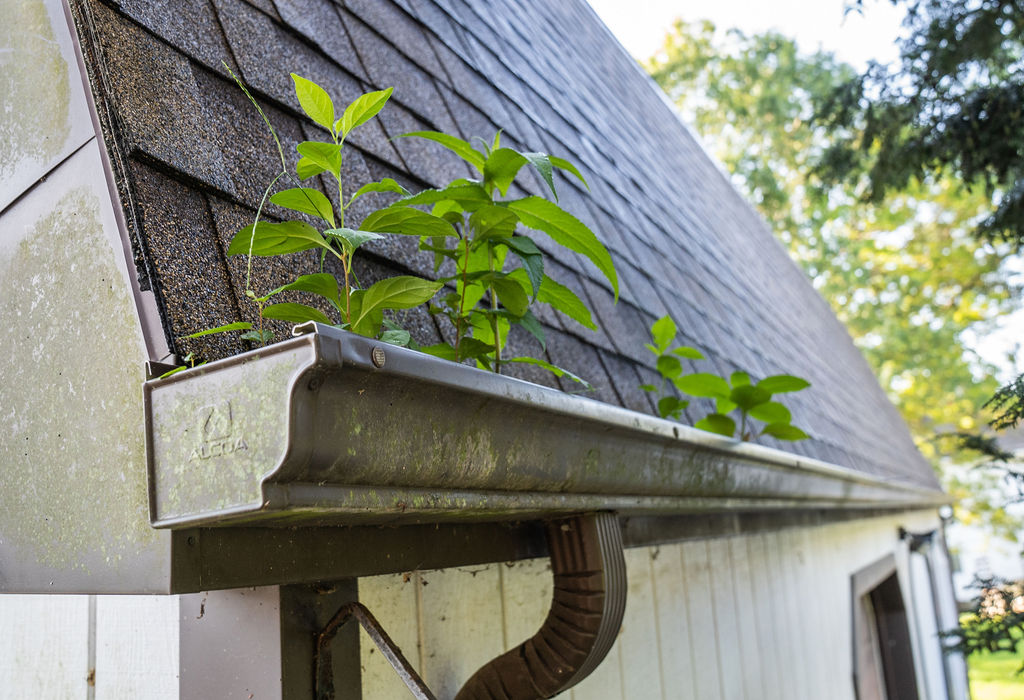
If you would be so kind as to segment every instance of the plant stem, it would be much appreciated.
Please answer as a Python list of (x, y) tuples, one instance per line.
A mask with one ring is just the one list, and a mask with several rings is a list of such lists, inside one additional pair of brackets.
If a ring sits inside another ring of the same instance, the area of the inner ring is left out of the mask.
[[(492, 315), (491, 321), (493, 338), (494, 342), (495, 354), (493, 366), (493, 373), (500, 374), (501, 349), (498, 328), (498, 318), (496, 313)], [(493, 282), (489, 289), (490, 293), (492, 311), (496, 312), (498, 308), (498, 302), (496, 293)], [(494, 260), (493, 249), (488, 244), (488, 263), (490, 271), (494, 273)]]
[(466, 251), (464, 264), (462, 268), (462, 291), (459, 298), (459, 307), (456, 319), (456, 338), (454, 350), (456, 362), (460, 362), (459, 349), (462, 333), (462, 325), (464, 318), (464, 304), (466, 292), (470, 249), (470, 242), (468, 237), (464, 237), (463, 242), (465, 243)]

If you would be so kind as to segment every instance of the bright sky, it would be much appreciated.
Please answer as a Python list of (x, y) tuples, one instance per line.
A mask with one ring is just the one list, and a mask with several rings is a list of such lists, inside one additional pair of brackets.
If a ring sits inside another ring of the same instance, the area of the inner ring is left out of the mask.
[(882, 0), (866, 0), (863, 15), (856, 12), (844, 13), (845, 0), (651, 0), (588, 0), (593, 8), (626, 48), (638, 59), (645, 59), (659, 47), (664, 33), (677, 16), (689, 21), (709, 19), (721, 29), (736, 27), (748, 33), (776, 30), (795, 39), (803, 50), (811, 52), (820, 48), (837, 53), (838, 57), (862, 69), (868, 60), (892, 61), (898, 56), (895, 40), (899, 33), (903, 9)]

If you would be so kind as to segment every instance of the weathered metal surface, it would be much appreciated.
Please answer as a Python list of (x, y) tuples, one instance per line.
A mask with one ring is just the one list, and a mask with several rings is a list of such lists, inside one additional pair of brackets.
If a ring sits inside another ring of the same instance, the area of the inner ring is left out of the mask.
[(301, 525), (518, 519), (603, 509), (631, 515), (785, 509), (919, 507), (947, 501), (943, 493), (882, 479), (764, 447), (737, 442), (660, 419), (391, 346), (386, 349), (386, 365), (378, 369), (372, 358), (379, 342), (310, 323), (311, 332), (276, 345), (146, 384), (148, 462), (151, 482), (151, 520), (156, 527), (246, 524)]

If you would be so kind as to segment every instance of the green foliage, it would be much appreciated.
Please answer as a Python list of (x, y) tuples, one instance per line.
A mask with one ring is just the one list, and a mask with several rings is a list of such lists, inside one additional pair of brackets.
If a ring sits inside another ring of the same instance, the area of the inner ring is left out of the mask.
[[(727, 379), (711, 373), (685, 374), (680, 358), (695, 360), (705, 359), (699, 350), (685, 346), (672, 348), (678, 328), (669, 315), (654, 322), (651, 328), (652, 343), (645, 345), (656, 357), (656, 367), (661, 377), (661, 386), (642, 385), (641, 389), (658, 394), (658, 413), (664, 418), (679, 419), (690, 402), (669, 391), (669, 387), (694, 397), (709, 398), (715, 400), (715, 410), (697, 421), (694, 426), (700, 429), (729, 437), (737, 436), (744, 441), (756, 440), (760, 435), (768, 435), (780, 440), (797, 441), (809, 437), (804, 431), (791, 424), (792, 417), (788, 408), (773, 399), (773, 395), (800, 391), (811, 386), (806, 380), (790, 375), (779, 375), (768, 377), (754, 384), (746, 372), (735, 372)], [(738, 412), (740, 420), (739, 425), (728, 414)], [(758, 429), (755, 420), (764, 424)]]
[[(449, 271), (438, 279), (453, 290), (441, 296), (430, 312), (448, 318), (454, 331), (453, 343), (422, 348), (423, 351), (460, 362), (469, 359), (496, 372), (507, 362), (529, 362), (564, 376), (578, 378), (535, 358), (504, 358), (503, 353), (512, 324), (520, 325), (544, 345), (544, 331), (531, 310), (532, 303), (544, 303), (589, 328), (596, 328), (588, 309), (575, 293), (545, 275), (543, 254), (530, 237), (528, 230), (544, 232), (557, 244), (588, 257), (606, 277), (618, 297), (618, 281), (610, 255), (588, 227), (550, 200), (535, 196), (505, 199), (510, 187), (524, 166), (533, 166), (556, 197), (553, 172), (562, 169), (583, 180), (578, 170), (566, 160), (540, 153), (520, 152), (500, 145), (500, 133), (488, 144), (481, 140), (482, 150), (456, 137), (432, 131), (420, 131), (403, 135), (425, 139), (449, 149), (474, 168), (480, 179), (456, 179), (443, 188), (427, 190), (401, 198), (394, 207), (432, 205), (432, 217), (455, 229), (456, 237), (440, 237), (436, 231), (422, 231), (420, 248), (434, 255), (435, 269)], [(409, 213), (423, 213), (410, 208)]]
[(819, 171), (830, 180), (855, 182), (866, 200), (881, 203), (888, 192), (905, 190), (911, 182), (924, 182), (942, 172), (951, 172), (961, 183), (985, 191), (987, 215), (980, 219), (976, 231), (982, 236), (1024, 243), (1024, 68), (1024, 8), (1016, 0), (899, 0), (907, 9), (900, 61), (896, 67), (873, 64), (861, 75), (849, 78), (823, 97), (819, 107), (819, 123), (839, 136), (821, 158)]
[[(298, 324), (314, 321), (392, 342), (409, 343), (409, 333), (384, 325), (384, 311), (423, 304), (435, 295), (443, 283), (405, 276), (384, 279), (365, 289), (359, 289), (352, 272), (352, 258), (359, 247), (386, 234), (407, 235), (455, 236), (455, 231), (445, 220), (408, 208), (378, 210), (367, 217), (361, 230), (345, 227), (345, 213), (355, 200), (369, 192), (393, 192), (409, 194), (392, 179), (364, 185), (345, 202), (342, 175), (344, 141), (351, 131), (376, 115), (385, 105), (393, 89), (365, 93), (351, 102), (337, 119), (333, 99), (318, 84), (292, 73), (296, 97), (305, 113), (330, 134), (330, 141), (305, 141), (296, 146), (300, 156), (294, 171), (298, 181), (327, 173), (335, 181), (337, 194), (335, 203), (317, 188), (295, 187), (275, 192), (268, 200), (279, 206), (321, 221), (325, 227), (321, 230), (300, 219), (273, 223), (260, 220), (263, 205), (274, 186), (288, 171), (273, 125), (266, 123), (279, 147), (283, 171), (268, 185), (254, 223), (241, 229), (228, 245), (228, 255), (248, 255), (246, 295), (258, 308), (260, 325), (256, 330), (247, 322), (229, 324), (188, 337), (246, 329), (242, 338), (265, 344), (274, 338), (271, 332), (262, 328), (263, 319), (276, 319)], [(261, 296), (250, 287), (252, 258), (287, 255), (312, 249), (320, 250), (321, 262), (328, 253), (342, 265), (343, 281), (325, 272), (302, 276)], [(300, 292), (316, 298), (328, 311), (306, 304), (294, 302), (268, 303), (281, 292)], [(260, 108), (246, 90), (253, 104)]]
[[(228, 255), (247, 255), (246, 297), (258, 306), (259, 327), (244, 321), (202, 331), (189, 337), (244, 330), (243, 339), (264, 343), (274, 338), (263, 326), (264, 319), (328, 324), (396, 344), (413, 345), (410, 334), (384, 317), (386, 311), (412, 308), (431, 300), (447, 284), (450, 288), (430, 310), (448, 317), (455, 330), (455, 341), (418, 349), (457, 362), (471, 360), (496, 372), (506, 363), (528, 363), (582, 383), (582, 379), (539, 358), (501, 356), (512, 324), (519, 324), (545, 346), (543, 328), (530, 309), (533, 303), (545, 303), (591, 330), (596, 328), (587, 306), (572, 291), (545, 275), (543, 254), (523, 228), (543, 232), (560, 245), (587, 257), (608, 279), (618, 299), (618, 281), (610, 255), (588, 227), (554, 203), (538, 196), (504, 199), (523, 165), (534, 167), (555, 197), (554, 171), (562, 170), (586, 183), (578, 169), (564, 158), (500, 147), (500, 133), (480, 151), (457, 137), (430, 131), (407, 134), (441, 144), (467, 161), (481, 175), (479, 180), (457, 179), (445, 187), (412, 194), (390, 177), (360, 186), (346, 201), (343, 186), (344, 143), (350, 133), (380, 112), (393, 92), (391, 88), (358, 96), (339, 115), (331, 96), (316, 83), (292, 73), (296, 97), (305, 114), (329, 134), (330, 140), (300, 142), (294, 176), (300, 182), (323, 174), (336, 184), (335, 201), (313, 186), (296, 186), (269, 194), (288, 173), (285, 157), (272, 125), (242, 83), (236, 80), (264, 119), (277, 144), (283, 169), (265, 190), (254, 222), (237, 232), (228, 248)], [(411, 276), (386, 277), (364, 290), (353, 275), (352, 258), (361, 245), (387, 235), (418, 236), (421, 249), (433, 254), (436, 272), (448, 261), (454, 272), (431, 281)], [(321, 272), (305, 275), (260, 296), (251, 287), (252, 258), (295, 254), (309, 249), (320, 252)], [(346, 226), (346, 214), (353, 203), (368, 193), (391, 193), (401, 195), (397, 202), (368, 214), (356, 229)], [(319, 229), (304, 220), (262, 222), (262, 209), (268, 198), (272, 203), (320, 222)], [(315, 305), (274, 299), (286, 291), (310, 296)], [(341, 265), (342, 280), (322, 270), (328, 254)], [(419, 205), (432, 205), (432, 213), (420, 210)]]
[[(959, 651), (966, 656), (983, 653), (1008, 652), (1019, 654), (1024, 640), (1024, 585), (1020, 582), (1012, 582), (989, 577), (976, 577), (971, 586), (980, 592), (972, 602), (971, 609), (960, 617), (960, 628), (942, 633), (947, 642), (947, 648)], [(1020, 658), (1017, 674), (1024, 673), (1024, 658)]]
[[(1018, 306), (1018, 291), (1004, 265), (1010, 251), (976, 240), (971, 234), (988, 201), (981, 191), (965, 191), (952, 176), (938, 174), (916, 183), (904, 192), (889, 192), (878, 205), (864, 199), (856, 183), (824, 181), (814, 165), (848, 133), (814, 120), (816, 106), (857, 76), (854, 70), (827, 53), (801, 54), (792, 40), (777, 34), (747, 35), (737, 32), (718, 33), (711, 24), (676, 23), (661, 49), (647, 67), (729, 170), (737, 187), (748, 195), (845, 325), (907, 422), (924, 453), (938, 462), (940, 455), (932, 438), (937, 429), (973, 430), (988, 419), (981, 407), (996, 388), (990, 369), (969, 349), (968, 338), (984, 337), (988, 323)], [(954, 460), (965, 459), (949, 444)]]
[(1018, 375), (1014, 381), (1000, 388), (985, 405), (998, 413), (991, 422), (992, 427), (998, 430), (1015, 428), (1024, 417), (1024, 375)]

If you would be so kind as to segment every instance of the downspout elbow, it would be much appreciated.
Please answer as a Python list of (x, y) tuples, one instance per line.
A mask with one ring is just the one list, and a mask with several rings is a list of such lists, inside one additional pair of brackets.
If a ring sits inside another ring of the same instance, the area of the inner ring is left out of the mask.
[(536, 700), (553, 697), (577, 684), (593, 672), (607, 654), (619, 634), (625, 607), (627, 582), (620, 527), (614, 513), (597, 513), (553, 521), (548, 525), (547, 532), (554, 583), (552, 604), (544, 624), (534, 636), (480, 668), (457, 693), (456, 700)]

